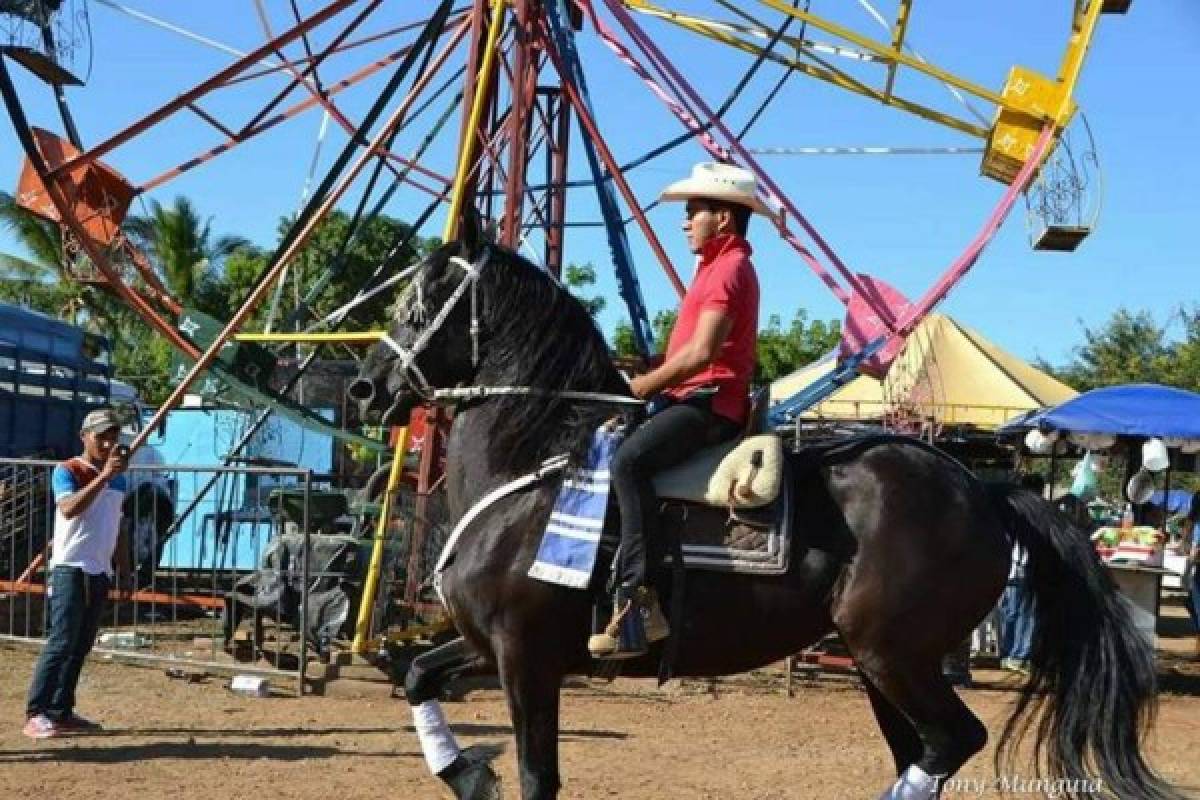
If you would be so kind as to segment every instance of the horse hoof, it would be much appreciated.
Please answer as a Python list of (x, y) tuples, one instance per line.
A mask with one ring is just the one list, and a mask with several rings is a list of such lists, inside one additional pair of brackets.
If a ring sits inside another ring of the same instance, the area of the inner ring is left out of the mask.
[(468, 763), (450, 778), (445, 779), (452, 790), (457, 800), (502, 800), (502, 789), (500, 777), (491, 769), (490, 761), (499, 754), (500, 749), (483, 746), (466, 748), (459, 756)]
[(501, 780), (486, 762), (477, 762), (470, 765), (448, 782), (458, 800), (502, 800)]

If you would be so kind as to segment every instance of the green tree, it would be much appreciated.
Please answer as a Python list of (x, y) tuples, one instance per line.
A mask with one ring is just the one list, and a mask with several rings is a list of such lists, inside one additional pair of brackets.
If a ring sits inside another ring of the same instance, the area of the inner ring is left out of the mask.
[(58, 226), (16, 205), (11, 195), (0, 193), (0, 224), (17, 239), (28, 256), (0, 254), (0, 299), (64, 318), (71, 323), (107, 335), (110, 340), (116, 377), (133, 384), (145, 400), (158, 403), (169, 391), (168, 371), (170, 356), (169, 345), (117, 299), (95, 286), (81, 283), (63, 266), (65, 262)]
[[(789, 326), (784, 329), (779, 315), (771, 315), (765, 328), (758, 333), (755, 383), (762, 384), (777, 379), (819, 358), (837, 345), (841, 337), (840, 324), (836, 321), (809, 321), (807, 311), (800, 309), (795, 313)], [(652, 322), (656, 344), (660, 352), (664, 352), (677, 319), (677, 311), (669, 310), (656, 313)], [(631, 324), (623, 320), (616, 325), (613, 337), (613, 352), (619, 357), (631, 357), (637, 355)]]
[(766, 328), (759, 332), (757, 346), (757, 365), (755, 379), (756, 384), (769, 383), (816, 360), (839, 344), (841, 337), (840, 324), (835, 320), (828, 321), (818, 320), (809, 322), (807, 310), (799, 309), (794, 315), (788, 328), (784, 329), (779, 315), (770, 315)]
[[(290, 265), (283, 290), (280, 319), (285, 319), (303, 299), (313, 295), (309, 311), (299, 323), (325, 316), (351, 299), (370, 279), (380, 264), (389, 259), (394, 271), (420, 260), (440, 244), (438, 239), (415, 236), (407, 223), (381, 214), (360, 226), (356, 234), (351, 237), (351, 216), (336, 210), (321, 222)], [(371, 328), (383, 326), (388, 318), (387, 308), (394, 298), (394, 292), (385, 292), (351, 311), (349, 327)], [(256, 252), (235, 264), (225, 264), (233, 295), (248, 293), (250, 285), (260, 272), (259, 263), (265, 266), (268, 255)], [(280, 220), (279, 233), (282, 239), (291, 225), (291, 218)], [(400, 241), (407, 241), (406, 247), (392, 254), (393, 247)], [(336, 274), (327, 274), (331, 267)]]
[(1200, 306), (1194, 306), (1190, 309), (1181, 309), (1180, 316), (1185, 337), (1173, 347), (1171, 356), (1168, 361), (1166, 383), (1193, 391), (1200, 391)]
[[(1121, 307), (1098, 329), (1084, 328), (1085, 343), (1074, 348), (1074, 357), (1070, 363), (1059, 369), (1049, 368), (1059, 379), (1081, 391), (1109, 385), (1139, 382), (1165, 383), (1172, 380), (1172, 347), (1167, 344), (1164, 327), (1157, 324), (1149, 311), (1132, 312)], [(1043, 363), (1038, 366), (1049, 367)]]
[(571, 292), (585, 307), (594, 318), (606, 307), (606, 300), (603, 296), (582, 294), (584, 290), (589, 290), (596, 284), (596, 272), (593, 264), (588, 263), (582, 265), (568, 264), (564, 270), (563, 282)]
[(211, 218), (203, 220), (190, 200), (182, 195), (177, 197), (169, 208), (154, 200), (150, 200), (150, 213), (145, 217), (135, 216), (126, 220), (125, 229), (134, 241), (143, 249), (150, 261), (161, 273), (169, 289), (182, 303), (218, 317), (225, 317), (230, 312), (221, 288), (224, 260), (239, 248), (248, 245), (247, 239), (237, 236), (214, 236), (211, 229)]
[[(659, 354), (664, 353), (677, 320), (678, 312), (673, 310), (659, 310), (651, 321), (652, 334)], [(634, 357), (639, 355), (631, 323), (626, 320), (621, 320), (616, 325), (612, 340), (614, 354), (618, 357)]]
[(66, 270), (61, 237), (57, 224), (46, 220), (19, 206), (11, 194), (0, 192), (0, 224), (20, 245), (27, 255), (0, 253), (0, 300), (17, 303), (48, 314), (61, 317), (75, 324), (83, 324), (88, 318), (88, 309), (100, 303), (100, 293), (94, 288), (81, 284)]
[(112, 337), (113, 353), (113, 362), (116, 368), (115, 376), (136, 388), (143, 401), (154, 406), (165, 400), (174, 386), (171, 376), (172, 349), (169, 343), (131, 310), (123, 308), (116, 311), (115, 316), (120, 332)]
[[(256, 246), (251, 245), (237, 249), (224, 260), (224, 273), (221, 284), (227, 296), (230, 309), (239, 308), (248, 296), (260, 276), (269, 265), (270, 253)], [(256, 327), (255, 323), (265, 319), (266, 304), (262, 304), (254, 313), (246, 327), (248, 329)]]

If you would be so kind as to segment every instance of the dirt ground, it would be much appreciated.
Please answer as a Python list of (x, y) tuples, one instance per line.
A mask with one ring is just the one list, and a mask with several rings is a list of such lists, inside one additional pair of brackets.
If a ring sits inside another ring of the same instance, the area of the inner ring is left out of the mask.
[[(216, 800), (226, 798), (448, 798), (427, 771), (412, 730), (406, 704), (375, 692), (362, 696), (244, 698), (230, 693), (220, 677), (194, 684), (168, 678), (162, 670), (117, 665), (96, 657), (86, 666), (80, 689), (80, 712), (105, 723), (104, 734), (33, 742), (20, 735), (24, 696), (35, 654), (28, 649), (0, 648), (0, 787), (7, 798), (22, 790), (49, 800), (157, 798)], [(794, 699), (783, 695), (781, 672), (769, 670), (720, 682), (714, 693), (705, 682), (672, 683), (660, 691), (650, 682), (623, 681), (565, 690), (561, 752), (565, 798), (743, 798), (770, 799), (874, 798), (892, 781), (890, 756), (854, 677), (827, 675), (800, 684)], [(1200, 726), (1200, 671), (1184, 657), (1189, 640), (1177, 635), (1162, 654), (1164, 679), (1159, 722), (1147, 748), (1153, 763), (1171, 779), (1195, 792), (1200, 788), (1200, 760), (1196, 756), (1196, 733)], [(511, 731), (502, 697), (495, 691), (481, 691), (445, 708), (462, 744), (502, 744), (506, 749), (495, 762), (510, 798), (517, 797)], [(965, 700), (996, 735), (1012, 699), (1013, 678), (997, 671), (976, 670), (977, 687), (963, 692)], [(990, 782), (991, 746), (966, 766), (961, 777)], [(950, 792), (945, 797), (1001, 796), (992, 787), (978, 792)]]

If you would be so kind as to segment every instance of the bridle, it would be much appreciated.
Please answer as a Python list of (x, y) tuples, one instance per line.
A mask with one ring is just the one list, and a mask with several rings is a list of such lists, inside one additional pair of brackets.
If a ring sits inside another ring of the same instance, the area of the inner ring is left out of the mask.
[[(474, 263), (458, 256), (451, 256), (446, 263), (456, 265), (463, 271), (463, 277), (431, 322), (417, 336), (411, 347), (403, 347), (385, 332), (380, 340), (396, 353), (406, 382), (412, 390), (426, 402), (455, 402), (499, 396), (526, 395), (552, 397), (619, 405), (643, 405), (644, 401), (634, 397), (605, 393), (568, 390), (553, 391), (534, 387), (510, 386), (489, 387), (477, 386), (438, 389), (431, 384), (416, 363), (416, 359), (444, 323), (463, 296), (470, 291), (470, 329), (473, 369), (479, 366), (479, 342), (481, 330), (478, 303), (478, 283), (482, 270), (492, 254), (491, 245), (486, 245)], [(423, 321), (426, 314), (423, 294), (418, 275), (402, 297), (399, 305), (408, 307), (408, 322), (418, 324)], [(416, 296), (409, 300), (411, 291)]]
[[(458, 256), (450, 256), (447, 263), (458, 266), (463, 271), (463, 277), (450, 296), (431, 322), (418, 334), (411, 347), (406, 348), (398, 343), (385, 331), (380, 340), (396, 353), (406, 381), (414, 392), (428, 402), (436, 400), (436, 389), (429, 382), (415, 361), (440, 328), (465, 293), (470, 292), (470, 333), (472, 345), (472, 368), (478, 367), (480, 326), (478, 315), (478, 281), (481, 271), (491, 254), (491, 246), (485, 246), (474, 264)], [(408, 321), (419, 324), (423, 321), (426, 314), (419, 273), (401, 299), (401, 303), (408, 306)], [(410, 292), (415, 292), (414, 302), (407, 301)]]

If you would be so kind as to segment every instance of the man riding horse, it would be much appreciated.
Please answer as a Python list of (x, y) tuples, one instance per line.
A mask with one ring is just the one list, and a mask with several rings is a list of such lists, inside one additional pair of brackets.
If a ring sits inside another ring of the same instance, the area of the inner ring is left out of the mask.
[(770, 214), (757, 195), (755, 176), (742, 168), (718, 163), (696, 164), (690, 177), (667, 186), (660, 200), (685, 202), (683, 229), (690, 250), (698, 256), (696, 272), (683, 300), (662, 364), (630, 381), (635, 396), (651, 401), (652, 416), (623, 442), (609, 468), (620, 511), (620, 538), (612, 619), (604, 631), (591, 637), (588, 646), (594, 658), (619, 659), (645, 654), (648, 642), (667, 637), (668, 631), (655, 594), (647, 586), (647, 549), (657, 547), (657, 503), (652, 476), (687, 459), (701, 449), (736, 437), (746, 424), (750, 383), (755, 369), (759, 300), (759, 285), (746, 236), (751, 213)]
[[(932, 800), (987, 741), (987, 729), (946, 682), (939, 665), (995, 605), (1005, 584), (1013, 543), (1025, 549), (1035, 620), (1029, 672), (997, 747), (998, 763), (1011, 770), (1024, 732), (1030, 733), (1027, 752), (1045, 776), (1103, 788), (1107, 797), (1178, 800), (1183, 796), (1145, 762), (1142, 745), (1155, 709), (1155, 666), (1152, 650), (1089, 542), (1042, 498), (1013, 486), (985, 484), (945, 454), (912, 438), (874, 435), (806, 443), (784, 451), (785, 489), (795, 501), (786, 519), (793, 536), (785, 574), (757, 574), (692, 568), (687, 591), (673, 597), (688, 627), (679, 637), (674, 675), (690, 677), (725, 675), (770, 665), (836, 631), (850, 652), (894, 763), (896, 781), (882, 796), (888, 800)], [(511, 714), (523, 800), (551, 800), (559, 795), (560, 691), (566, 675), (590, 673), (595, 665), (587, 647), (593, 600), (591, 593), (529, 577), (571, 463), (582, 464), (589, 443), (627, 384), (613, 365), (609, 346), (586, 308), (544, 270), (512, 251), (480, 240), (478, 226), (463, 224), (464, 236), (435, 250), (414, 271), (387, 337), (368, 357), (348, 394), (384, 424), (400, 424), (418, 402), (461, 398), (447, 446), (445, 500), (454, 525), (430, 578), (461, 637), (416, 657), (405, 679), (405, 691), (428, 766), (464, 800), (494, 797), (497, 780), (486, 763), (459, 749), (436, 698), (455, 676), (493, 671), (499, 675)], [(651, 654), (621, 664), (627, 677), (654, 677), (661, 666)], [(686, 378), (655, 371), (636, 387), (646, 394)], [(722, 213), (706, 207), (691, 223), (719, 226)], [(749, 183), (731, 186), (745, 202), (753, 196)], [(1062, 796), (1093, 796), (1091, 789), (1067, 789)]]

